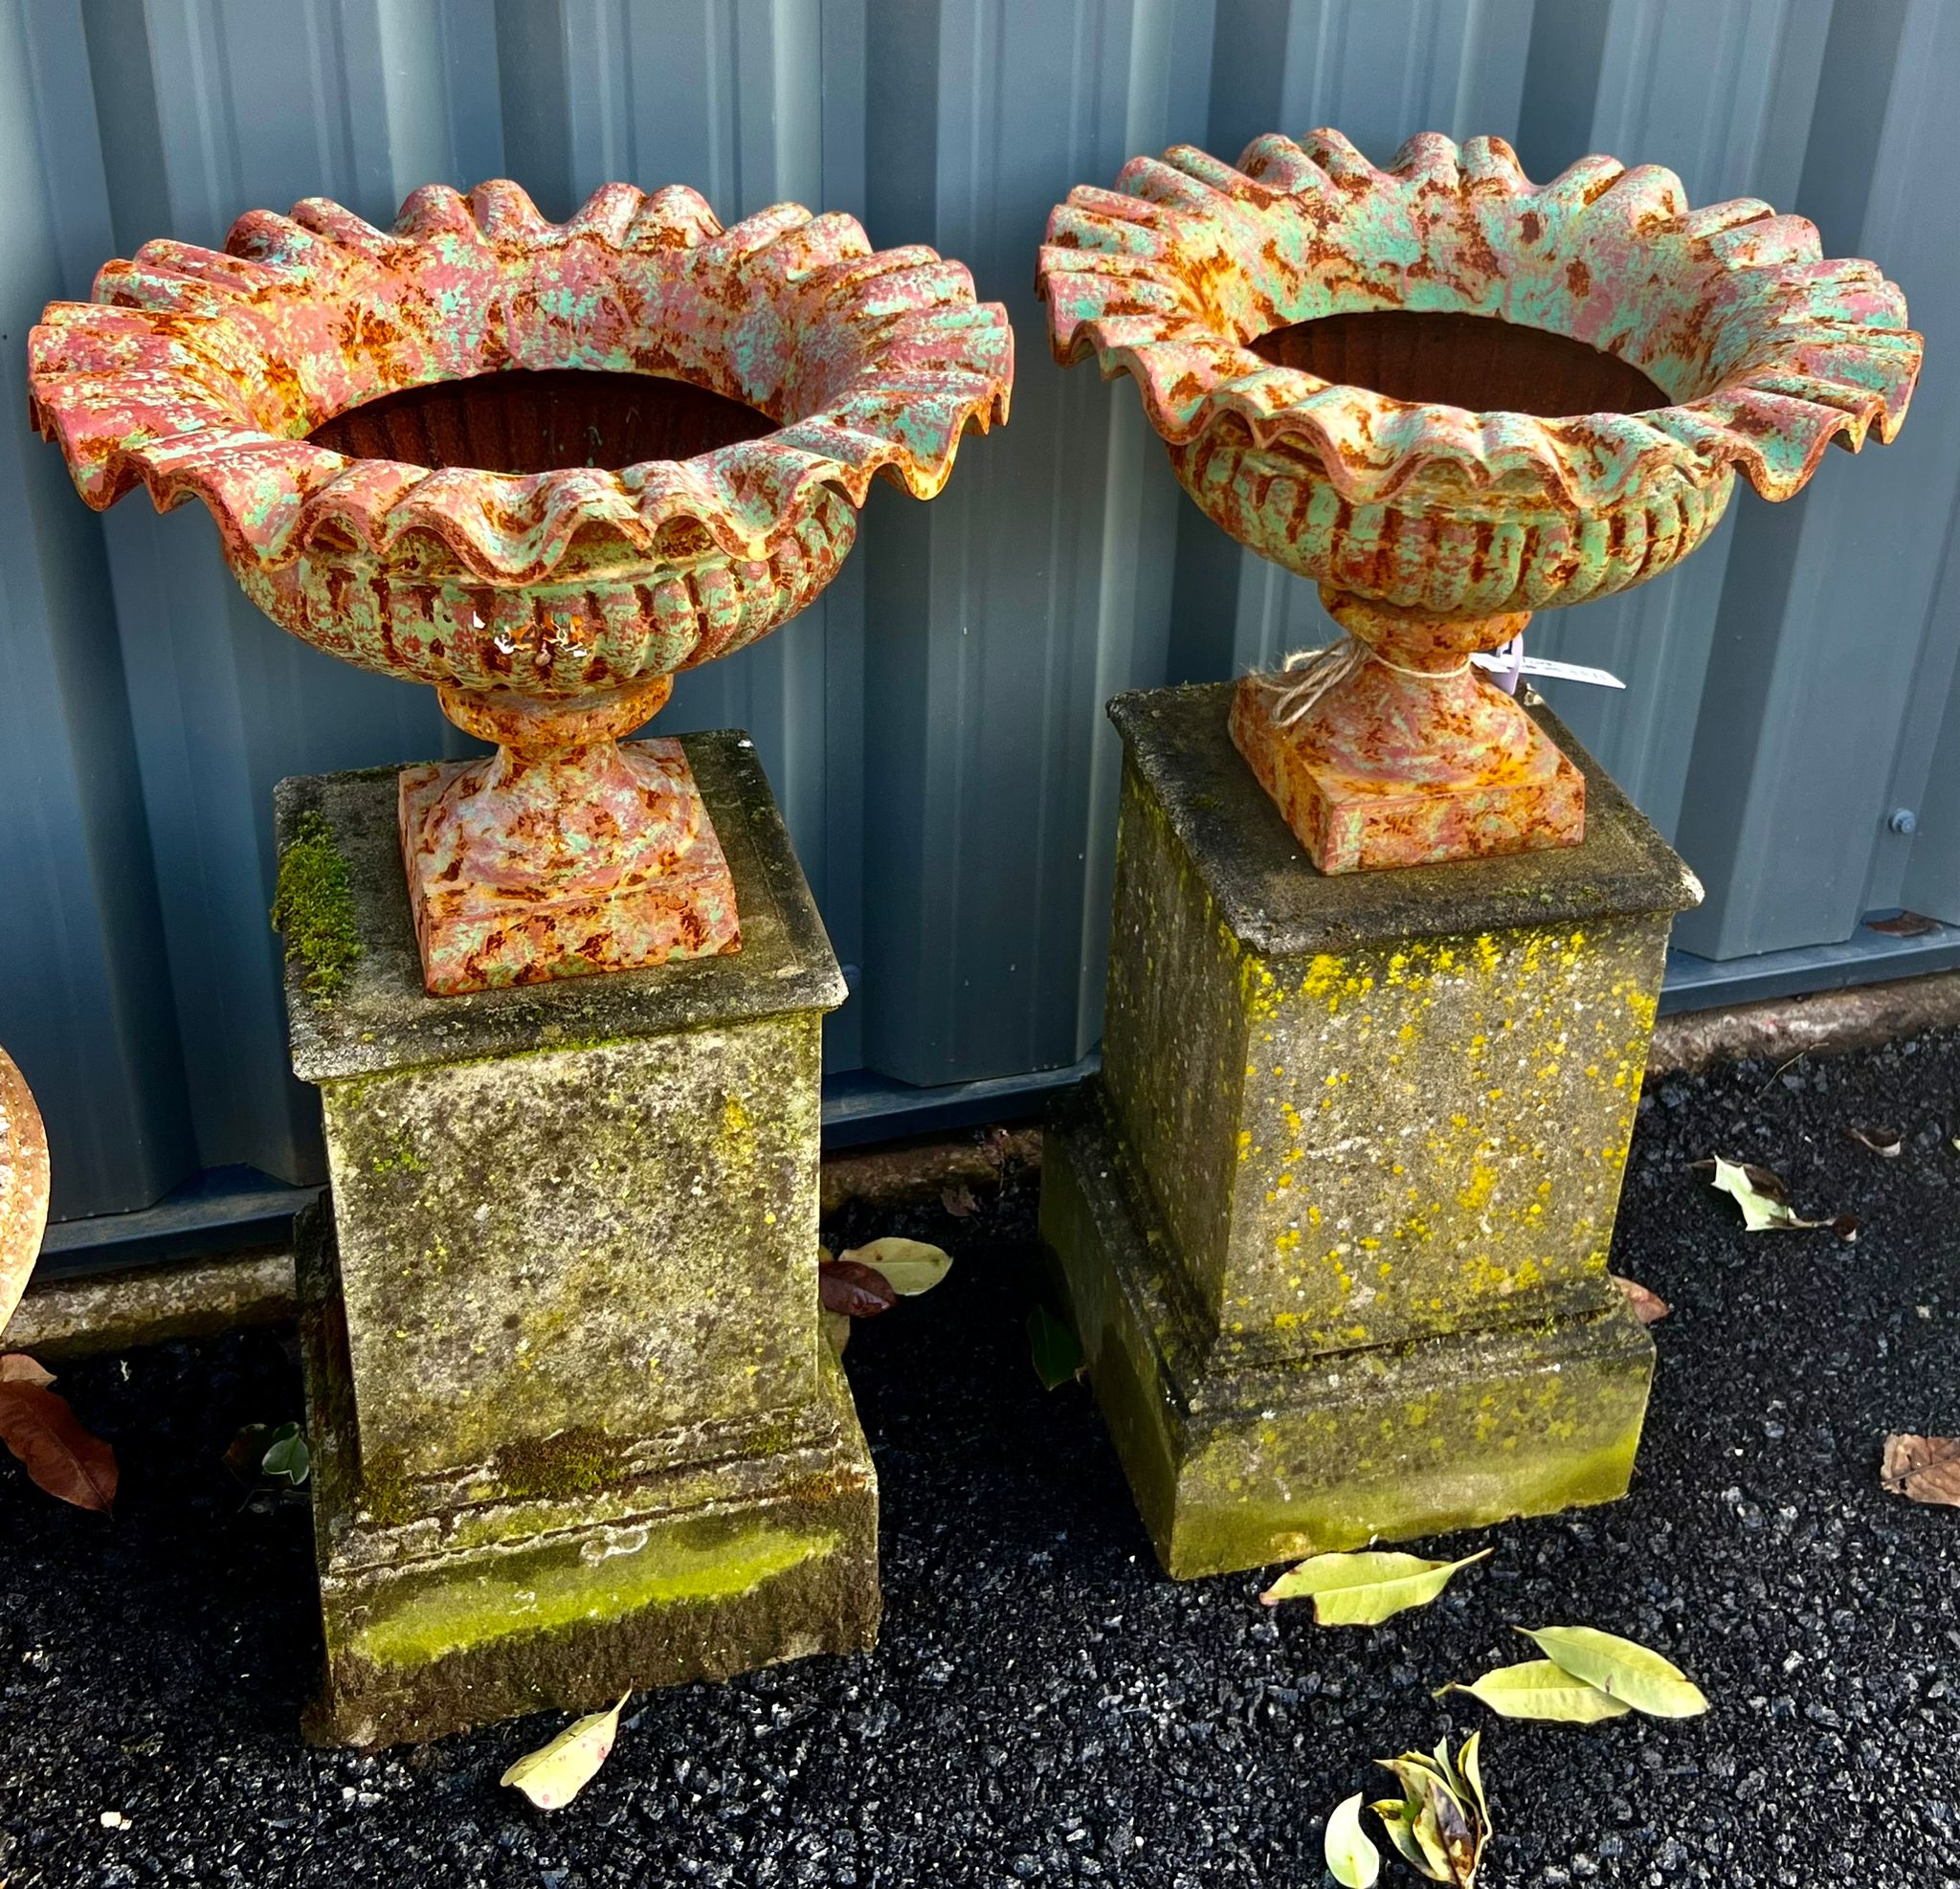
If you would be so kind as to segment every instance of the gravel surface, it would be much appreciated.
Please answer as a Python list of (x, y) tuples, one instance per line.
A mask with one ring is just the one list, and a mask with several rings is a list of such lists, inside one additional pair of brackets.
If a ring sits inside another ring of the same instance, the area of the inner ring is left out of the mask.
[[(982, 1200), (975, 1214), (848, 1211), (834, 1240), (902, 1231), (940, 1240), (961, 1259), (945, 1287), (858, 1328), (847, 1360), (883, 1483), (886, 1626), (879, 1652), (635, 1699), (613, 1758), (575, 1805), (547, 1817), (496, 1784), (503, 1767), (564, 1722), (548, 1715), (424, 1748), (363, 1758), (302, 1748), (295, 1725), (319, 1658), (304, 1506), (244, 1510), (218, 1459), (238, 1426), (300, 1413), (299, 1379), (276, 1333), (143, 1352), (70, 1369), (61, 1388), (122, 1456), (124, 1493), (114, 1523), (56, 1506), (0, 1460), (0, 1878), (9, 1889), (133, 1884), (285, 1885), (933, 1885), (1092, 1880), (1181, 1889), (1321, 1884), (1320, 1820), (1341, 1796), (1387, 1781), (1367, 1761), (1482, 1723), (1498, 1828), (1485, 1884), (1695, 1883), (1960, 1889), (1960, 1513), (1883, 1496), (1876, 1475), (1884, 1432), (1960, 1433), (1960, 1278), (1950, 1223), (1960, 1197), (1960, 1036), (1824, 1060), (1663, 1078), (1642, 1106), (1615, 1262), (1674, 1303), (1636, 1491), (1620, 1505), (1436, 1543), (1438, 1553), (1497, 1548), (1435, 1606), (1374, 1630), (1317, 1630), (1303, 1609), (1262, 1610), (1256, 1574), (1174, 1586), (1158, 1575), (1087, 1392), (1043, 1393), (1029, 1367), (1023, 1323), (1035, 1292), (1031, 1188)], [(1590, 1623), (1647, 1640), (1687, 1667), (1714, 1700), (1705, 1719), (1569, 1728), (1506, 1724), (1430, 1689), (1527, 1654), (1508, 1626)], [(1856, 1211), (1863, 1233), (1743, 1234), (1735, 1208), (1684, 1166), (1716, 1150), (1780, 1168), (1804, 1212)], [(1848, 1139), (1850, 1123), (1902, 1126), (1904, 1155), (1884, 1161)]]

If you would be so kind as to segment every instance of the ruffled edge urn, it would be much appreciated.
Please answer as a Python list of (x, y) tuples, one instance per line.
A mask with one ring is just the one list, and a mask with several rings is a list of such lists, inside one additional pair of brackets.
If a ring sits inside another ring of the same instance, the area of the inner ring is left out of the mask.
[[(547, 222), (517, 184), (495, 180), (467, 194), (431, 185), (411, 194), (390, 233), (323, 198), (240, 217), (221, 253), (163, 239), (100, 271), (91, 303), (51, 303), (31, 340), (31, 413), (38, 430), (61, 445), (82, 498), (100, 510), (141, 480), (161, 510), (195, 497), (213, 513), (234, 566), (287, 567), (316, 545), (356, 544), (383, 560), (415, 535), (436, 540), (472, 577), (505, 586), (545, 580), (575, 548), (584, 567), (699, 556), (709, 544), (732, 558), (766, 559), (828, 487), (859, 505), (876, 472), (928, 499), (947, 481), (963, 431), (1007, 420), (1013, 369), (1013, 336), (1001, 305), (977, 303), (968, 269), (921, 245), (875, 253), (856, 219), (780, 204), (725, 230), (697, 191), (606, 185), (565, 225)], [(519, 475), (346, 456), (306, 439), (326, 419), (389, 392), (510, 368), (605, 369), (669, 375), (760, 409), (777, 431), (682, 460)]]
[(48, 1145), (43, 1122), (24, 1077), (4, 1050), (0, 1050), (0, 1334), (5, 1329), (25, 1290), (40, 1251), (49, 1207), (50, 1170)]
[[(1588, 156), (1544, 186), (1533, 186), (1503, 139), (1415, 136), (1380, 170), (1339, 132), (1318, 129), (1299, 144), (1275, 134), (1253, 141), (1235, 167), (1188, 145), (1125, 165), (1113, 190), (1078, 186), (1052, 215), (1037, 272), (1056, 358), (1065, 366), (1095, 353), (1104, 377), (1133, 376), (1153, 428), (1175, 448), (1233, 415), (1260, 446), (1283, 437), (1306, 447), (1345, 500), (1375, 502), (1416, 481), (1543, 491), (1563, 506), (1597, 511), (1668, 473), (1705, 486), (1739, 468), (1763, 497), (1781, 500), (1804, 485), (1832, 439), (1855, 451), (1872, 429), (1890, 442), (1905, 416), (1922, 354), (1900, 290), (1869, 261), (1824, 259), (1815, 226), (1748, 197), (1691, 210), (1681, 179), (1665, 168)], [(1267, 362), (1247, 344), (1265, 332), (1325, 316), (1381, 308), (1481, 314), (1567, 336), (1637, 365), (1675, 403), (1648, 411), (1549, 418), (1407, 402)]]

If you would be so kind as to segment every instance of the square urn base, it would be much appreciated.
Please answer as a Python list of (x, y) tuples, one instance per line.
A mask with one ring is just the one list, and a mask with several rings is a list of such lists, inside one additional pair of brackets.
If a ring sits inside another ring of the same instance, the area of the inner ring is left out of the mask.
[(444, 793), (460, 776), (482, 767), (481, 762), (429, 763), (404, 768), (398, 776), (398, 814), (402, 855), (426, 989), (431, 995), (451, 996), (498, 987), (662, 964), (674, 959), (733, 953), (742, 942), (735, 893), (724, 851), (679, 739), (665, 738), (621, 744), (621, 752), (666, 780), (682, 801), (678, 822), (695, 829), (691, 846), (666, 872), (625, 888), (558, 888), (542, 897), (535, 886), (514, 890), (491, 881), (448, 882), (434, 866)]
[(1526, 751), (1495, 779), (1412, 783), (1402, 791), (1386, 790), (1381, 779), (1354, 775), (1305, 749), (1297, 731), (1275, 721), (1275, 693), (1265, 678), (1249, 675), (1236, 685), (1230, 722), (1233, 742), (1317, 868), (1326, 874), (1406, 866), (1580, 845), (1586, 817), (1584, 776), (1543, 729), (1533, 726)]
[(546, 1705), (588, 1710), (632, 1688), (721, 1677), (789, 1657), (868, 1647), (879, 1620), (876, 1478), (840, 1371), (821, 1334), (817, 1285), (821, 1015), (842, 999), (842, 978), (747, 740), (722, 733), (682, 738), (740, 903), (743, 944), (732, 954), (439, 998), (425, 992), (397, 838), (395, 775), (388, 770), (285, 781), (277, 794), (279, 850), (305, 843), (313, 880), (344, 878), (356, 954), (331, 994), (307, 990), (305, 964), (289, 966), (287, 998), (294, 1068), (321, 1093), (331, 1191), (301, 1252), (326, 1680), (312, 1734), (363, 1746), (427, 1738)]
[(1097, 1389), (1149, 1530), (1170, 1573), (1191, 1576), (1613, 1499), (1627, 1486), (1655, 1354), (1606, 1266), (1673, 914), (1700, 898), (1692, 875), (1540, 704), (1530, 710), (1541, 733), (1582, 760), (1588, 836), (1573, 847), (1335, 877), (1315, 870), (1233, 742), (1231, 684), (1119, 697), (1110, 709), (1125, 744), (1102, 1077), (1080, 1104), (1061, 1111), (1044, 1159), (1042, 1232), (1062, 1274)]

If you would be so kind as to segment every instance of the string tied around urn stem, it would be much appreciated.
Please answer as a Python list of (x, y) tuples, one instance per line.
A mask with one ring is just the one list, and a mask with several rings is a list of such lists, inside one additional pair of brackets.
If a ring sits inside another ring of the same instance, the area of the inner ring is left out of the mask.
[(1436, 683), (1454, 678), (1468, 671), (1473, 657), (1466, 654), (1455, 666), (1439, 670), (1414, 667), (1392, 660), (1350, 625), (1340, 639), (1323, 647), (1294, 651), (1284, 658), (1280, 669), (1259, 678), (1274, 693), (1273, 719), (1278, 725), (1290, 726), (1303, 719), (1327, 694), (1354, 677), (1370, 662), (1376, 662), (1397, 674), (1422, 681)]

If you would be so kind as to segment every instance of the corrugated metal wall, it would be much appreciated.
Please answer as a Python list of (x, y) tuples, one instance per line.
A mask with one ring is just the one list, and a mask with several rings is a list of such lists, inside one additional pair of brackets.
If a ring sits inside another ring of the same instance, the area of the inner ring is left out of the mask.
[[(683, 679), (662, 727), (744, 724), (757, 737), (857, 995), (832, 1025), (830, 1065), (932, 1085), (1072, 1064), (1097, 1040), (1114, 808), (1114, 744), (1100, 706), (1116, 689), (1228, 674), (1325, 634), (1309, 587), (1238, 552), (1183, 501), (1129, 389), (1050, 365), (1030, 278), (1046, 212), (1074, 181), (1108, 182), (1127, 155), (1188, 140), (1231, 157), (1257, 132), (1337, 124), (1381, 161), (1415, 129), (1508, 135), (1540, 178), (1592, 148), (1677, 167), (1696, 201), (1755, 193), (1815, 217), (1831, 253), (1875, 256), (1905, 287), (1931, 363), (1901, 444), (1856, 461), (1835, 454), (1804, 498), (1776, 509), (1741, 491), (1718, 538), (1672, 577), (1543, 625), (1536, 647), (1617, 669), (1625, 696), (1569, 690), (1559, 705), (1710, 885), (1681, 942), (1719, 960), (1851, 939), (1867, 909), (1905, 903), (1960, 924), (1960, 587), (1948, 553), (1960, 478), (1960, 250), (1943, 179), (1960, 105), (1960, 8), (1946, 0), (0, 0), (0, 1032), (46, 1104), (64, 1217), (142, 1207), (199, 1169), (242, 1163), (293, 1181), (318, 1172), (309, 1097), (287, 1077), (275, 942), (268, 933), (270, 786), (279, 775), (459, 752), (429, 692), (350, 670), (277, 633), (237, 596), (201, 509), (156, 518), (139, 496), (100, 521), (75, 500), (57, 455), (27, 433), (19, 367), (27, 330), (47, 298), (85, 295), (96, 265), (158, 233), (216, 245), (238, 211), (326, 193), (382, 223), (418, 183), (515, 175), (556, 216), (607, 179), (695, 185), (729, 221), (786, 197), (858, 214), (880, 246), (925, 240), (970, 264), (984, 296), (1008, 301), (1022, 344), (1012, 427), (967, 446), (947, 495), (924, 508), (880, 486), (854, 563), (819, 607), (763, 645)], [(1895, 806), (1915, 810), (1914, 836), (1887, 828)]]

